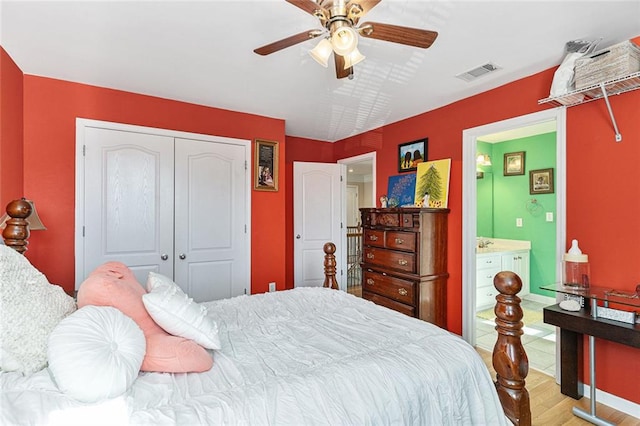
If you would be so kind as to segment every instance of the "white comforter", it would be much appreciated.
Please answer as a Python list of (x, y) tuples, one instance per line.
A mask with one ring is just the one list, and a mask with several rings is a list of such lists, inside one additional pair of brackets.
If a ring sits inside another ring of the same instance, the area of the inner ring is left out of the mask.
[(209, 372), (197, 374), (172, 374), (142, 373), (129, 391), (119, 398), (92, 405), (77, 403), (59, 392), (46, 369), (29, 376), (13, 373), (1, 373), (0, 424), (110, 424), (173, 424), (186, 425), (209, 424), (282, 425), (341, 424), (370, 425), (498, 425), (507, 424), (489, 373), (475, 350), (460, 338), (428, 323), (411, 318), (339, 291), (320, 288), (302, 288), (294, 290), (240, 297), (207, 303), (210, 314), (218, 321), (222, 350), (213, 352), (214, 366)]

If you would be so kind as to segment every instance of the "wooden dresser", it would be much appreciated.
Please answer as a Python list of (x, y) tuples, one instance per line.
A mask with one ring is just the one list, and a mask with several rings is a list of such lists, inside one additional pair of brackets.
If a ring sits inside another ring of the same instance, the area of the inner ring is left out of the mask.
[(364, 298), (402, 313), (428, 321), (446, 329), (446, 316), (447, 282), (449, 275), (447, 271), (447, 228), (449, 209), (411, 208), (362, 208), (361, 212), (363, 228), (362, 293)]

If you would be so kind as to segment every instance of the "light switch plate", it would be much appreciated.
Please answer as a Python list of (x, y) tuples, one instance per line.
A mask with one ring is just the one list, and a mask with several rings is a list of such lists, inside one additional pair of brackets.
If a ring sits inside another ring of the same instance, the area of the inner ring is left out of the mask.
[(549, 222), (553, 222), (553, 212), (546, 212), (546, 221)]
[(522, 227), (523, 225), (523, 219), (521, 218), (516, 218), (516, 227)]

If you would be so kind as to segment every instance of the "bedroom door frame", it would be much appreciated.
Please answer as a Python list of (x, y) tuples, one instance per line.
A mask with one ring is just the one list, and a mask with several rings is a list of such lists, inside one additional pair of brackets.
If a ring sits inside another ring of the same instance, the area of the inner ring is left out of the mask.
[[(566, 108), (560, 107), (513, 118), (473, 128), (463, 130), (463, 194), (462, 277), (462, 330), (464, 340), (473, 345), (476, 339), (475, 333), (476, 297), (475, 291), (476, 281), (477, 191), (476, 173), (477, 139), (485, 135), (521, 128), (556, 120), (556, 168), (555, 175), (556, 183), (556, 282), (560, 281), (562, 255), (565, 251), (566, 231)], [(561, 352), (556, 349), (556, 360)], [(558, 371), (560, 363), (556, 361), (556, 368)]]
[[(148, 134), (170, 137), (176, 140), (185, 139), (205, 142), (237, 145), (243, 147), (245, 160), (244, 169), (248, 170), (246, 166), (251, 157), (251, 140), (239, 139), (156, 128), (104, 121), (80, 118), (76, 118), (76, 159), (75, 200), (76, 204), (75, 211), (74, 243), (75, 261), (75, 285), (76, 291), (85, 277), (84, 265), (85, 261), (84, 253), (85, 189), (85, 166), (84, 147), (86, 143), (85, 136), (85, 128), (91, 127), (117, 131)], [(245, 172), (243, 203), (246, 208), (242, 215), (244, 233), (246, 237), (245, 246), (242, 250), (242, 259), (245, 264), (243, 268), (246, 274), (245, 293), (250, 293), (251, 289), (251, 192), (252, 183), (249, 174)], [(171, 203), (175, 203), (175, 198), (172, 198)]]

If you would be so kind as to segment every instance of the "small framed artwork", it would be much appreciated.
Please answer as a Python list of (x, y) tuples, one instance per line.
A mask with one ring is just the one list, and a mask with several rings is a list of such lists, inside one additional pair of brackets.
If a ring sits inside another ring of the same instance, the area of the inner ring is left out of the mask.
[(418, 140), (402, 144), (399, 145), (398, 154), (398, 171), (400, 172), (417, 171), (417, 165), (427, 160), (428, 138)]
[(504, 169), (503, 176), (524, 175), (525, 171), (525, 154), (524, 150), (519, 152), (505, 153), (504, 156)]
[(255, 146), (254, 189), (264, 191), (278, 191), (278, 142), (269, 141), (256, 139)]
[(549, 168), (547, 169), (531, 170), (529, 174), (530, 186), (530, 194), (539, 194), (554, 193), (554, 181), (553, 168)]

